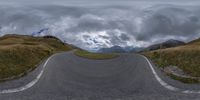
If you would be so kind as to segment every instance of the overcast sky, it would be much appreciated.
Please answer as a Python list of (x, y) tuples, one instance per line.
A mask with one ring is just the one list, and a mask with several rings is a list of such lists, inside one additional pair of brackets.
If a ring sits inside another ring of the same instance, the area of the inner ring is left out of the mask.
[(158, 4), (164, 3), (165, 4), (171, 4), (188, 5), (196, 5), (200, 3), (200, 1), (198, 0), (0, 0), (1, 4), (5, 4), (18, 5), (32, 5), (51, 4), (55, 5), (56, 4), (60, 5), (77, 6), (84, 6), (88, 5), (92, 6), (101, 5), (136, 5), (141, 4), (141, 6), (147, 5)]
[(88, 50), (93, 50), (104, 47), (110, 47), (115, 45), (124, 46), (141, 47), (148, 46), (152, 44), (164, 41), (170, 39), (175, 39), (185, 41), (189, 41), (196, 38), (200, 37), (200, 6), (200, 2), (196, 0), (175, 0), (171, 1), (167, 0), (145, 0), (141, 1), (133, 0), (91, 0), (83, 0), (79, 1), (71, 0), (15, 0), (15, 2), (12, 0), (0, 0), (0, 35), (8, 34), (15, 33), (13, 34), (44, 35), (53, 35), (58, 37), (62, 40)]

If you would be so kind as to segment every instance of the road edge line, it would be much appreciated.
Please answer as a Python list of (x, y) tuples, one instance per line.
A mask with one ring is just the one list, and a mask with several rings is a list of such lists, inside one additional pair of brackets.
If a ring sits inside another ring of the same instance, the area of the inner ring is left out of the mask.
[(139, 55), (142, 56), (144, 59), (145, 57), (145, 59), (148, 63), (153, 74), (156, 79), (161, 85), (167, 89), (172, 91), (179, 92), (187, 94), (200, 94), (200, 91), (198, 90), (194, 91), (196, 90), (185, 90), (178, 88), (175, 87), (170, 85), (161, 79), (156, 72), (154, 68), (147, 57), (143, 55)]
[(44, 70), (47, 64), (51, 58), (55, 56), (56, 55), (53, 55), (49, 57), (45, 62), (42, 68), (42, 69), (35, 79), (30, 82), (27, 84), (18, 88), (9, 89), (1, 90), (0, 89), (0, 94), (5, 94), (19, 92), (26, 90), (30, 88), (36, 84), (39, 80), (43, 74), (44, 72)]
[(142, 56), (144, 59), (145, 57), (145, 59), (148, 63), (153, 74), (157, 81), (164, 87), (169, 90), (174, 91), (179, 91), (180, 89), (172, 86), (168, 84), (159, 77), (155, 70), (150, 62), (147, 58), (148, 57), (146, 57), (142, 55), (139, 56)]

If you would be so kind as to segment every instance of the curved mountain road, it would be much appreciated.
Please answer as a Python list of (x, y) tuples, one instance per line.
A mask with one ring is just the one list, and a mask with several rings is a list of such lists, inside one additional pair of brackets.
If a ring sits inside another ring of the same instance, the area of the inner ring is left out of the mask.
[(0, 100), (199, 100), (200, 94), (188, 94), (182, 93), (178, 91), (172, 91), (162, 86), (155, 77), (149, 64), (144, 57), (136, 54), (121, 54), (121, 56), (117, 58), (106, 60), (90, 60), (75, 56), (72, 52), (67, 52), (65, 53), (61, 53), (57, 54), (50, 59), (45, 65), (44, 71), (38, 81), (31, 87), (20, 92), (0, 94)]

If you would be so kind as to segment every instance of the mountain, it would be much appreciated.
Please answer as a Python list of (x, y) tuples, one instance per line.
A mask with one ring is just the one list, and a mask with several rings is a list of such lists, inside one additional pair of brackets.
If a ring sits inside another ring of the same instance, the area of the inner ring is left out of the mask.
[(137, 53), (142, 51), (146, 48), (142, 47), (135, 47), (137, 48), (131, 48), (133, 49), (128, 52), (132, 53)]
[(188, 43), (189, 44), (199, 44), (200, 42), (200, 38), (193, 40)]
[(140, 47), (142, 48), (138, 47), (134, 47), (130, 46), (125, 47), (117, 46), (112, 46), (114, 47), (106, 48), (102, 48), (97, 51), (97, 52), (104, 53), (134, 53), (139, 52), (145, 48)]
[(152, 45), (144, 49), (143, 51), (148, 51), (157, 50), (163, 48), (161, 49), (174, 47), (178, 46), (185, 45), (185, 42), (180, 41), (178, 40), (170, 39), (170, 40), (157, 44)]
[(125, 53), (126, 52), (125, 49), (119, 46), (112, 46), (114, 47), (106, 48), (102, 48), (97, 51), (97, 52), (104, 53)]
[(128, 47), (115, 46), (108, 48), (101, 48), (96, 52), (105, 53), (134, 53), (148, 51), (157, 50), (161, 48), (163, 49), (165, 48), (169, 48), (178, 46), (185, 45), (185, 43), (181, 41), (172, 39), (169, 40), (158, 44), (156, 44), (152, 45), (146, 48), (142, 47), (138, 47), (126, 46)]

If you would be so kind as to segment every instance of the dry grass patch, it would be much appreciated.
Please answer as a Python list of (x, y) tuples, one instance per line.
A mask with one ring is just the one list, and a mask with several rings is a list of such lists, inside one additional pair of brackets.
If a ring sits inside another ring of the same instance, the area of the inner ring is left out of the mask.
[(161, 67), (165, 67), (170, 65), (174, 65), (179, 67), (180, 68), (186, 73), (192, 76), (200, 77), (200, 50), (192, 49), (183, 49), (179, 50), (173, 49), (175, 50), (171, 49), (168, 49), (159, 51), (154, 51), (146, 53), (145, 54), (145, 55), (153, 60), (157, 65)]
[[(194, 41), (183, 46), (172, 48), (165, 49), (152, 51), (143, 53), (146, 56), (153, 60), (154, 63), (158, 66), (163, 68), (171, 65), (179, 67), (181, 69), (187, 74), (193, 77), (200, 77), (200, 41), (198, 40), (199, 41)], [(183, 83), (184, 82), (189, 80), (189, 82), (198, 82), (191, 79), (183, 79)], [(174, 76), (170, 76), (175, 79), (182, 80), (182, 78), (178, 78)]]
[(0, 37), (0, 81), (2, 81), (19, 77), (24, 75), (30, 71), (36, 68), (37, 66), (40, 62), (54, 53), (62, 51), (68, 51), (72, 49), (70, 46), (63, 43), (60, 40), (52, 38), (34, 37), (29, 36), (13, 35), (5, 35), (7, 36)]

